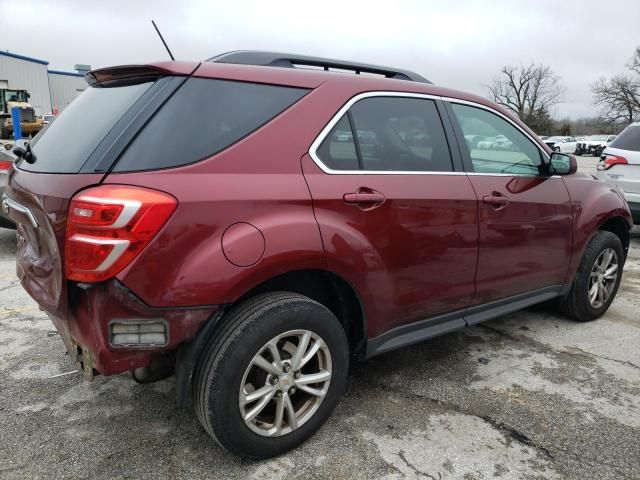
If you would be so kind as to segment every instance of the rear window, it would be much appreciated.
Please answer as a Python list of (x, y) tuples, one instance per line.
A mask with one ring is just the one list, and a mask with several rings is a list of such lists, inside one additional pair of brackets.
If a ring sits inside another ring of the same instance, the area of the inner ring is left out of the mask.
[(190, 164), (218, 153), (257, 129), (286, 109), (307, 93), (305, 89), (232, 81), (196, 78), (190, 78), (168, 101), (153, 118), (119, 159), (113, 171), (119, 172), (160, 169)]
[(37, 159), (35, 163), (29, 164), (24, 161), (20, 163), (20, 168), (28, 171), (50, 173), (77, 173), (101, 141), (130, 107), (149, 89), (153, 82), (146, 82), (132, 85), (115, 87), (93, 86), (88, 88), (75, 99), (58, 117), (55, 122), (48, 124), (45, 131), (31, 142), (31, 148)]
[(615, 148), (632, 151), (640, 151), (640, 125), (630, 125), (619, 135), (615, 139), (610, 146)]

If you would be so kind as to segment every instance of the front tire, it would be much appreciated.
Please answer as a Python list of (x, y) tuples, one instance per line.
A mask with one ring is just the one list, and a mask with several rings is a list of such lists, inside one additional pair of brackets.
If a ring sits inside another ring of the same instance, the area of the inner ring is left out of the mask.
[(259, 459), (273, 457), (296, 447), (313, 435), (325, 422), (338, 402), (346, 383), (349, 360), (349, 349), (344, 329), (334, 314), (322, 305), (302, 295), (286, 293), (269, 293), (251, 298), (235, 307), (228, 314), (223, 328), (210, 342), (197, 370), (194, 387), (194, 400), (197, 416), (206, 431), (222, 446), (234, 454), (249, 458)]
[(597, 319), (606, 312), (616, 295), (618, 290), (623, 270), (624, 254), (621, 242), (618, 236), (610, 232), (604, 231), (598, 231), (589, 242), (572, 284), (570, 292), (560, 300), (560, 309), (568, 316), (576, 320), (585, 322)]

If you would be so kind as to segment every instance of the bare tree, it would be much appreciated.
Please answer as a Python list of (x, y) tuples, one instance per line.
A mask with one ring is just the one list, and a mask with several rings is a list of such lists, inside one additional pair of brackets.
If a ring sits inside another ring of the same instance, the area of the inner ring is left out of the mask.
[(640, 46), (635, 51), (633, 56), (627, 66), (631, 73), (617, 75), (609, 79), (602, 78), (590, 86), (594, 97), (594, 103), (601, 107), (600, 115), (605, 123), (612, 124), (619, 122), (630, 123), (640, 118)]
[(511, 110), (533, 130), (542, 133), (548, 131), (551, 127), (550, 109), (560, 101), (566, 89), (560, 84), (560, 77), (555, 74), (549, 66), (532, 63), (528, 65), (513, 66), (509, 65), (502, 68), (500, 74), (488, 88), (490, 97), (496, 102)]

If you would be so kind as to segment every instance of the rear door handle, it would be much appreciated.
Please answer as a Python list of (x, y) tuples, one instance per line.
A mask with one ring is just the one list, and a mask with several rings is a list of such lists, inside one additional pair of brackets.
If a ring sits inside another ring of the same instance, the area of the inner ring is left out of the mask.
[(359, 208), (367, 210), (370, 209), (375, 208), (383, 203), (386, 198), (382, 193), (370, 190), (358, 189), (358, 191), (351, 193), (347, 193), (343, 195), (343, 200), (345, 204), (358, 206)]
[(498, 209), (506, 207), (509, 203), (509, 199), (506, 197), (501, 195), (494, 192), (494, 195), (484, 196), (482, 201), (485, 203), (493, 206), (493, 208)]

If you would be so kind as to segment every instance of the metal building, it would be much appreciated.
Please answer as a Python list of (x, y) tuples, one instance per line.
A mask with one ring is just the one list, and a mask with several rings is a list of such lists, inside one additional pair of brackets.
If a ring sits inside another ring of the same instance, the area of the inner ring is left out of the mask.
[(51, 99), (52, 111), (56, 110), (61, 111), (88, 86), (84, 79), (84, 75), (80, 73), (76, 73), (53, 70), (48, 70), (50, 98)]
[(83, 77), (85, 72), (91, 67), (83, 65), (76, 65), (78, 72), (68, 72), (56, 70), (48, 70), (48, 61), (4, 51), (0, 51), (0, 88), (23, 89), (28, 91), (30, 95), (29, 102), (34, 108), (37, 115), (49, 113), (56, 109), (61, 112), (87, 85)]
[(0, 51), (0, 88), (20, 89), (24, 89), (28, 91), (30, 95), (29, 101), (38, 115), (51, 112), (52, 105), (49, 90), (49, 79), (47, 71), (48, 61), (2, 51)]

